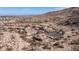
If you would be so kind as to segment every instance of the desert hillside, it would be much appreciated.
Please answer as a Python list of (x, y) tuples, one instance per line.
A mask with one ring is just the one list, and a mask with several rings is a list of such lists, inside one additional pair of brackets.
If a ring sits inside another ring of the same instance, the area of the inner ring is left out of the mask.
[(40, 15), (32, 16), (0, 16), (0, 51), (78, 51), (79, 49), (79, 8), (77, 7), (70, 7), (72, 8), (67, 8), (62, 10), (50, 12)]

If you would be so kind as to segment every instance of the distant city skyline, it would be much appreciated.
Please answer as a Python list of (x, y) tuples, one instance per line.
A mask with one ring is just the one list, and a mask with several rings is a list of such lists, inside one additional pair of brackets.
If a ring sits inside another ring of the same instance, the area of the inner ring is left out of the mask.
[(49, 12), (54, 11), (60, 10), (65, 8), (63, 7), (0, 7), (0, 16), (12, 16), (13, 14), (13, 16), (26, 15), (38, 15)]

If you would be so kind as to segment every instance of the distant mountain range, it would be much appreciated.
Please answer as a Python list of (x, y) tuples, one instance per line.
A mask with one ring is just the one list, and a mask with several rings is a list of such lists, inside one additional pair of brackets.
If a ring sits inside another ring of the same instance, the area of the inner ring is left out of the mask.
[[(59, 25), (72, 25), (79, 26), (79, 8), (77, 7), (70, 7), (72, 8), (67, 8), (62, 10), (51, 12), (46, 13), (41, 15), (33, 16), (0, 16), (0, 20), (3, 21), (5, 20), (7, 22), (6, 23), (11, 21), (12, 19), (12, 21), (20, 23), (21, 21), (22, 23), (25, 22), (23, 23), (28, 22), (39, 22), (37, 23), (44, 22), (51, 22), (55, 23)], [(4, 22), (4, 23), (5, 23), (5, 22)]]

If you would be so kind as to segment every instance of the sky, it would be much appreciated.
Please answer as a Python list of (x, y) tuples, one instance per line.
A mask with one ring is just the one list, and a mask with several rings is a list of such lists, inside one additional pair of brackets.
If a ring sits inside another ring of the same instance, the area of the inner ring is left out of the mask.
[(0, 16), (10, 16), (23, 15), (38, 15), (43, 14), (48, 12), (60, 10), (65, 8), (63, 7), (0, 7)]

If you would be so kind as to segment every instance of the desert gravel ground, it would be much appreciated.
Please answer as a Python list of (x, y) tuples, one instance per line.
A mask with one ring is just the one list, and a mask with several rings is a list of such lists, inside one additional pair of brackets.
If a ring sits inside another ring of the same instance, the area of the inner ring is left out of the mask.
[(71, 8), (69, 8), (67, 9), (54, 12), (51, 12), (43, 15), (33, 16), (0, 16), (0, 51), (78, 51), (79, 49), (79, 8), (73, 7)]

